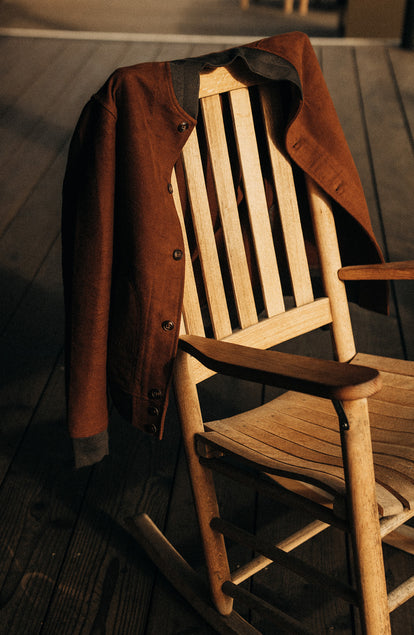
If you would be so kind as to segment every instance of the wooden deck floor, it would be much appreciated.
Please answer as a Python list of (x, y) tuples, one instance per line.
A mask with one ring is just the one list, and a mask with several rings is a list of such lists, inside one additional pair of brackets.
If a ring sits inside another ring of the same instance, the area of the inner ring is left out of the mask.
[[(198, 534), (189, 527), (194, 515), (181, 449), (174, 405), (170, 406), (167, 438), (161, 443), (147, 439), (114, 416), (111, 425), (111, 456), (97, 466), (75, 472), (64, 417), (62, 338), (63, 320), (60, 262), (60, 191), (69, 139), (83, 104), (115, 67), (144, 61), (180, 58), (228, 46), (225, 38), (220, 45), (148, 42), (112, 42), (2, 37), (0, 41), (0, 193), (0, 257), (1, 261), (0, 330), (1, 382), (0, 393), (0, 633), (6, 635), (145, 635), (207, 634), (211, 632), (160, 577), (123, 528), (123, 518), (145, 510), (197, 569), (201, 563)], [(317, 46), (321, 64), (361, 174), (377, 235), (389, 259), (413, 258), (414, 148), (414, 53), (381, 46), (325, 45)], [(390, 318), (353, 311), (359, 350), (414, 359), (413, 287), (402, 283), (394, 287)], [(352, 634), (352, 617), (345, 607), (291, 576), (277, 575), (269, 568), (258, 581), (265, 594), (287, 607), (298, 601), (298, 616), (318, 633)], [(347, 564), (340, 555), (341, 537), (334, 532), (312, 542), (305, 552), (307, 558), (343, 575)], [(387, 570), (391, 587), (414, 570), (414, 558), (386, 547)], [(255, 503), (257, 519), (266, 521), (267, 506), (243, 491), (237, 500), (227, 498), (224, 483), (221, 496), (229, 513), (244, 516), (249, 505)], [(414, 634), (414, 601), (393, 614), (394, 635)], [(240, 409), (260, 399), (259, 387), (229, 385)], [(204, 400), (214, 417), (213, 389), (221, 389), (213, 380), (204, 389)], [(297, 520), (286, 509), (280, 509), (281, 534)], [(269, 624), (255, 622), (269, 635), (276, 633)], [(222, 390), (225, 405), (230, 411), (235, 405)], [(305, 342), (305, 352), (318, 352)], [(241, 553), (233, 551), (235, 562)]]

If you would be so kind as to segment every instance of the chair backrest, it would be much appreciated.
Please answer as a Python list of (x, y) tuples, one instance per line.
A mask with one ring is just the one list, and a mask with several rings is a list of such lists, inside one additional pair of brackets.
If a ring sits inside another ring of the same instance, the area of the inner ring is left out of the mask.
[[(175, 202), (185, 238), (186, 266), (182, 332), (199, 335), (205, 335), (263, 349), (270, 347), (328, 324), (332, 325), (335, 355), (342, 362), (354, 357), (355, 351), (345, 289), (337, 274), (341, 265), (332, 211), (326, 196), (311, 180), (297, 173), (284, 149), (283, 136), (285, 118), (282, 97), (287, 91), (286, 85), (259, 77), (246, 69), (234, 65), (229, 68), (221, 67), (201, 75), (199, 123), (184, 147), (181, 159), (185, 180), (186, 194), (182, 192), (181, 180), (173, 173)], [(315, 297), (303, 229), (308, 220), (314, 234), (325, 291), (323, 296)], [(214, 373), (194, 361), (195, 379), (200, 381)], [(307, 191), (307, 201), (302, 201), (304, 187)], [(301, 208), (302, 204), (306, 210), (306, 218)]]

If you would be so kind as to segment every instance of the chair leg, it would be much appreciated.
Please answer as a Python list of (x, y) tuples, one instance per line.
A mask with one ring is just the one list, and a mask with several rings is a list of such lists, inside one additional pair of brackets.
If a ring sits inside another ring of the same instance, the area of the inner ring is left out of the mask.
[(210, 470), (200, 464), (195, 447), (195, 434), (203, 431), (202, 417), (199, 405), (196, 386), (190, 378), (188, 370), (188, 356), (180, 350), (177, 356), (174, 375), (177, 395), (177, 403), (182, 423), (182, 432), (199, 525), (209, 577), (213, 602), (222, 615), (229, 615), (233, 607), (233, 599), (222, 591), (222, 586), (225, 581), (230, 581), (231, 577), (223, 535), (213, 530), (210, 525), (212, 519), (219, 516), (219, 511), (212, 474)]
[(367, 635), (385, 635), (391, 633), (383, 557), (377, 505), (376, 500), (374, 467), (372, 459), (372, 451), (367, 403), (365, 399), (352, 402), (344, 402), (343, 406), (349, 426), (341, 426), (345, 468), (348, 486), (349, 514), (358, 587), (359, 587), (361, 620), (364, 631)]

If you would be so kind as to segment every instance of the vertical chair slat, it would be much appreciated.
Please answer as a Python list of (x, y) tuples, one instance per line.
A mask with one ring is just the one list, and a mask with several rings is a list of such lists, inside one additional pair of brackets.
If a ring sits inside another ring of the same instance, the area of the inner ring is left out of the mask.
[(218, 94), (201, 100), (201, 104), (206, 132), (222, 225), (225, 239), (226, 252), (234, 291), (234, 295), (240, 326), (244, 328), (258, 322), (254, 298), (240, 223), (227, 144), (220, 99)]
[(259, 88), (270, 157), (284, 238), (293, 291), (296, 303), (299, 306), (313, 301), (314, 298), (302, 230), (291, 163), (285, 151), (282, 136), (283, 132), (282, 125), (282, 108), (279, 90), (276, 85), (268, 86), (264, 85)]
[(205, 182), (196, 129), (190, 136), (183, 150), (182, 154), (187, 182), (187, 189), (191, 207), (194, 227), (202, 269), (205, 288), (215, 338), (220, 339), (230, 334), (232, 330), (223, 282), (212, 223)]
[(284, 301), (274, 249), (272, 233), (263, 182), (248, 89), (239, 89), (228, 93), (232, 110), (234, 126), (239, 155), (247, 204), (249, 211), (251, 226), (262, 287), (262, 291), (266, 310), (269, 316), (275, 315), (284, 311)]
[(183, 306), (183, 316), (185, 332), (202, 336), (205, 335), (204, 327), (197, 290), (188, 242), (184, 219), (175, 170), (172, 171), (171, 181), (173, 188), (173, 195), (174, 201), (181, 227), (184, 241), (185, 263), (184, 293)]

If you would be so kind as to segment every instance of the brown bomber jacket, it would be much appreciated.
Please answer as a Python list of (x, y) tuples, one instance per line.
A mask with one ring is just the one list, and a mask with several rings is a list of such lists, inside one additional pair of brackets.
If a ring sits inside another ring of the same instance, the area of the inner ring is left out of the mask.
[[(382, 257), (374, 237), (360, 181), (309, 39), (302, 33), (291, 33), (265, 39), (242, 47), (210, 56), (175, 62), (147, 63), (117, 70), (85, 106), (72, 139), (64, 182), (62, 223), (63, 267), (66, 311), (66, 362), (68, 425), (74, 443), (76, 466), (97, 462), (108, 452), (107, 431), (108, 419), (107, 386), (118, 409), (139, 428), (161, 438), (178, 338), (183, 292), (184, 258), (176, 258), (183, 249), (183, 239), (171, 192), (171, 174), (182, 148), (196, 123), (196, 104), (198, 75), (204, 64), (223, 65), (240, 56), (256, 72), (294, 82), (302, 92), (297, 111), (292, 113), (286, 135), (286, 147), (292, 159), (334, 199), (338, 216), (347, 230), (342, 233), (341, 250), (344, 264), (381, 261)], [(369, 285), (363, 295), (366, 306), (383, 310), (387, 301), (377, 285), (371, 295)]]

